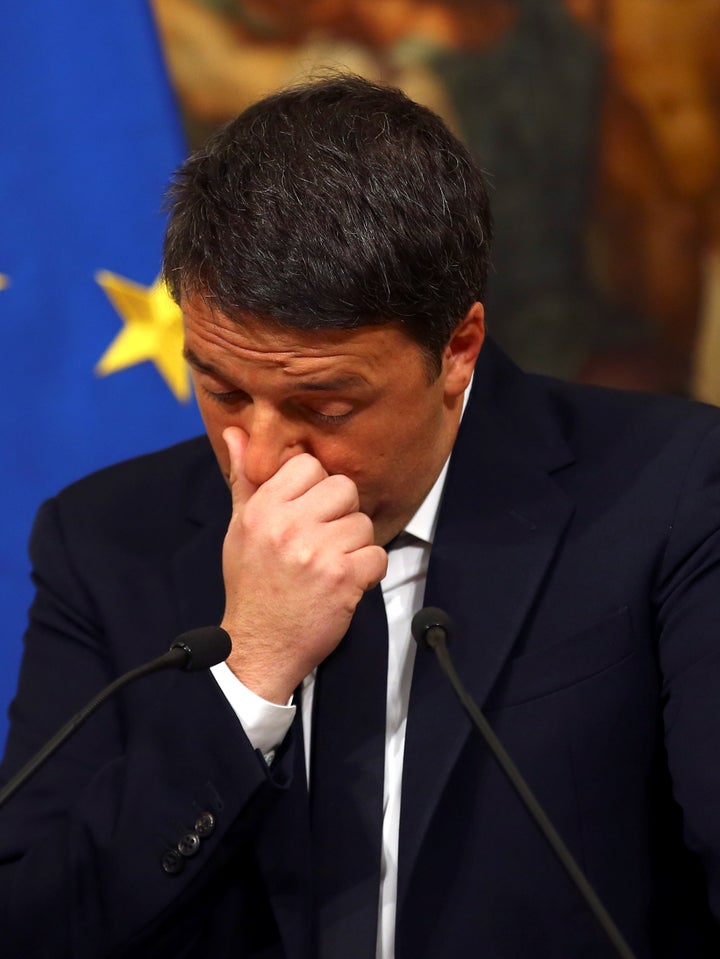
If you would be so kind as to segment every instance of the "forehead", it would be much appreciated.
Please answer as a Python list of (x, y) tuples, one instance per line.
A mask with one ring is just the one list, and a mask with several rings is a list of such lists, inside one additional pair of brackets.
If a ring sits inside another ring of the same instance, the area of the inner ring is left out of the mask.
[(239, 367), (261, 367), (267, 370), (276, 369), (287, 373), (300, 375), (322, 369), (339, 367), (350, 371), (357, 370), (360, 376), (396, 367), (398, 360), (409, 362), (415, 356), (421, 359), (421, 350), (397, 322), (361, 327), (351, 330), (326, 329), (320, 330), (301, 330), (283, 326), (262, 318), (244, 315), (232, 319), (201, 301), (182, 302), (185, 329), (186, 351), (190, 360), (196, 367), (230, 371)]

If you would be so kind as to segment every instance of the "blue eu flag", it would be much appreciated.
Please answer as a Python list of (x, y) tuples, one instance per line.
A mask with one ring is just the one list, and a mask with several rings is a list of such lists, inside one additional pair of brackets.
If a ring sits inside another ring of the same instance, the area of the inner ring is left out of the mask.
[(169, 178), (185, 151), (148, 0), (36, 0), (7, 6), (0, 35), (0, 77), (3, 149), (0, 153), (0, 318), (3, 396), (0, 411), (4, 521), (0, 541), (0, 746), (6, 735), (6, 709), (15, 684), (27, 607), (31, 598), (26, 547), (32, 519), (40, 501), (77, 477), (114, 461), (180, 440), (202, 430), (180, 351), (179, 313), (157, 281), (164, 223), (159, 207)]

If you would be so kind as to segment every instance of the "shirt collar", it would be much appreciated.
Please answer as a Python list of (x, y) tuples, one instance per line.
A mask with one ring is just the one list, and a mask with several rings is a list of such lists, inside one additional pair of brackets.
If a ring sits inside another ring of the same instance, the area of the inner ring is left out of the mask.
[[(436, 481), (414, 515), (406, 525), (403, 532), (429, 545), (433, 542), (443, 490), (452, 452), (452, 449)], [(472, 378), (463, 398), (463, 407), (461, 413), (461, 421), (466, 408), (472, 386)]]

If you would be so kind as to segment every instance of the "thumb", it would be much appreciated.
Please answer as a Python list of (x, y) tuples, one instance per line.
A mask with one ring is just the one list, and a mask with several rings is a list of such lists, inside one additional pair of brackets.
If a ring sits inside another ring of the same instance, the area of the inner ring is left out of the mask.
[(247, 480), (244, 469), (245, 452), (248, 444), (248, 435), (238, 427), (229, 427), (224, 430), (222, 435), (228, 451), (229, 463), (229, 481), (232, 497), (233, 511), (242, 510), (250, 497), (256, 492), (256, 487)]

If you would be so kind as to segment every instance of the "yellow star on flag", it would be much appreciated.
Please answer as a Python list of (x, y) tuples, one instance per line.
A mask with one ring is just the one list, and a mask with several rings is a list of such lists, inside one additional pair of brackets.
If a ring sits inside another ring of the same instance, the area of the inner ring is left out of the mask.
[(146, 361), (152, 361), (177, 399), (183, 402), (189, 401), (191, 393), (189, 372), (182, 354), (183, 342), (182, 314), (178, 306), (172, 299), (163, 281), (159, 278), (148, 288), (116, 274), (104, 270), (96, 273), (95, 279), (103, 289), (123, 321), (124, 326), (98, 362), (95, 373), (105, 376)]
[(3, 274), (0, 274), (0, 291), (4, 290), (10, 285), (10, 281), (9, 277)]

